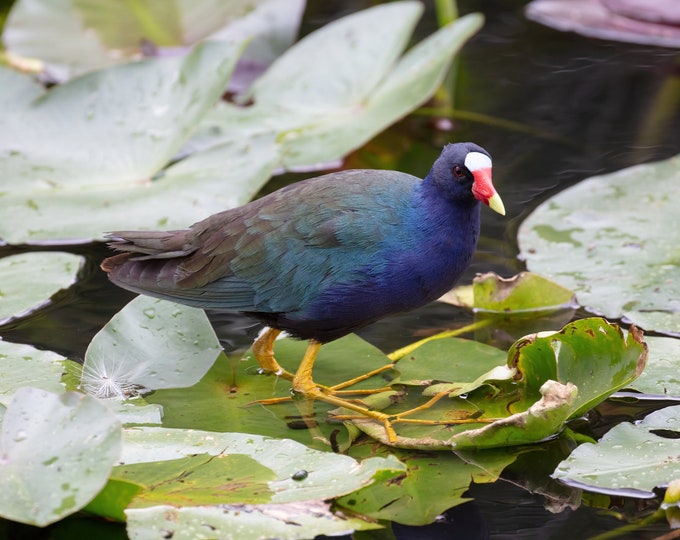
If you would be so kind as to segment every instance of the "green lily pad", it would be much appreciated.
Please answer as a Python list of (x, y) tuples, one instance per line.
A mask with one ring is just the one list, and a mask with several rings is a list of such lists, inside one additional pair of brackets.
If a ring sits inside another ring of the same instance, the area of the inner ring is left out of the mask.
[(148, 389), (172, 388), (192, 386), (202, 378), (215, 361), (221, 350), (221, 346), (203, 310), (139, 295), (112, 318), (92, 340), (86, 352), (81, 379), (82, 390), (98, 397), (129, 397), (138, 386)]
[(569, 485), (592, 491), (620, 496), (647, 498), (655, 497), (654, 488), (667, 485), (670, 481), (680, 476), (680, 443), (678, 425), (680, 406), (673, 406), (652, 413), (643, 420), (634, 424), (625, 422), (617, 425), (607, 432), (597, 444), (585, 443), (576, 448), (570, 456), (558, 465), (553, 476)]
[(529, 272), (522, 272), (510, 278), (503, 278), (492, 272), (475, 276), (472, 286), (460, 286), (445, 295), (439, 300), (455, 305), (472, 308), (480, 312), (501, 313), (507, 315), (530, 312), (549, 312), (569, 308), (576, 308), (573, 292), (537, 274)]
[(60, 290), (65, 289), (74, 284), (84, 263), (84, 257), (62, 252), (36, 252), (24, 253), (0, 258), (0, 325), (5, 324), (13, 319), (25, 316), (49, 303), (49, 299)]
[(248, 96), (255, 103), (245, 108), (223, 103), (203, 121), (198, 133), (185, 147), (185, 151), (195, 151), (226, 141), (241, 140), (248, 137), (269, 134), (275, 137), (282, 164), (286, 169), (335, 161), (361, 145), (430, 98), (440, 84), (454, 56), (468, 39), (478, 31), (484, 21), (479, 14), (468, 15), (440, 29), (400, 57), (423, 9), (421, 3), (406, 1), (378, 5), (335, 21), (307, 36), (274, 62), (268, 71), (254, 83)]
[(444, 511), (469, 500), (464, 494), (469, 488), (471, 481), (482, 483), (494, 482), (505, 468), (516, 459), (516, 455), (507, 449), (489, 450), (458, 455), (412, 452), (386, 447), (373, 441), (365, 441), (351, 447), (350, 454), (355, 457), (381, 456), (390, 455), (397, 457), (408, 466), (407, 470), (395, 478), (378, 479), (374, 483), (337, 500), (337, 504), (354, 512), (376, 519), (387, 520), (408, 525), (423, 525), (431, 523)]
[(61, 381), (66, 359), (57, 353), (39, 350), (29, 345), (12, 343), (0, 340), (0, 405), (8, 406), (15, 394), (20, 388), (28, 386), (56, 393), (61, 393), (65, 392), (65, 386)]
[[(578, 320), (567, 325), (559, 332), (528, 336), (516, 342), (507, 354), (507, 365), (517, 371), (512, 380), (478, 380), (465, 396), (456, 392), (456, 385), (441, 385), (439, 399), (429, 406), (394, 422), (398, 440), (389, 442), (382, 426), (374, 421), (354, 416), (351, 421), (368, 434), (384, 443), (404, 448), (445, 449), (487, 448), (536, 442), (559, 433), (567, 419), (583, 414), (615, 391), (629, 384), (644, 368), (647, 352), (640, 333), (633, 328), (626, 338), (618, 327), (598, 318)], [(434, 392), (428, 391), (426, 396), (410, 390), (396, 395), (376, 395), (364, 399), (372, 406), (392, 416), (423, 406)], [(427, 360), (424, 356), (422, 369), (425, 373)]]
[(0, 453), (3, 457), (0, 463), (0, 516), (15, 521), (41, 526), (48, 525), (83, 508), (105, 485), (114, 462), (119, 457), (121, 446), (120, 424), (108, 410), (94, 398), (75, 393), (55, 394), (39, 389), (25, 387), (18, 390), (4, 415), (0, 437)]
[(563, 384), (572, 383), (578, 387), (578, 397), (569, 416), (575, 417), (585, 413), (612, 393), (626, 386), (642, 373), (647, 361), (648, 351), (640, 331), (632, 326), (626, 337), (620, 327), (599, 318), (578, 320), (565, 326), (560, 332), (529, 336), (516, 342), (508, 353), (508, 362), (517, 368), (529, 398), (538, 396), (541, 387), (546, 380), (554, 380)]
[(42, 60), (47, 64), (45, 70), (49, 78), (60, 82), (85, 72), (136, 59), (148, 52), (144, 49), (186, 47), (206, 38), (236, 41), (253, 40), (246, 54), (249, 61), (270, 62), (291, 44), (295, 36), (304, 5), (304, 0), (290, 0), (274, 2), (266, 0), (250, 0), (246, 2), (224, 2), (220, 0), (170, 1), (159, 4), (151, 0), (142, 0), (131, 3), (111, 1), (71, 0), (16, 0), (4, 26), (3, 40), (7, 48), (14, 53)]
[[(161, 405), (164, 411), (163, 426), (171, 428), (199, 429), (221, 432), (240, 432), (279, 438), (290, 438), (313, 448), (328, 449), (334, 444), (348, 445), (347, 431), (342, 423), (327, 421), (327, 411), (334, 407), (323, 403), (304, 400), (290, 400), (291, 381), (260, 373), (252, 354), (243, 357), (220, 355), (214, 365), (200, 381), (191, 387), (159, 390), (145, 398), (148, 402)], [(321, 384), (333, 385), (363, 374), (368, 370), (392, 365), (390, 361), (381, 351), (354, 334), (322, 346), (314, 370), (314, 379)], [(276, 342), (275, 352), (280, 364), (290, 371), (295, 371), (304, 353), (305, 343), (290, 339), (281, 339)], [(391, 370), (387, 369), (382, 373), (353, 387), (358, 389), (384, 388), (395, 375)], [(264, 406), (256, 401), (271, 398), (289, 398), (280, 404)]]
[[(239, 530), (239, 538), (260, 538), (265, 531), (278, 530), (281, 538), (294, 538), (292, 531), (300, 532), (299, 523), (306, 523), (315, 535), (358, 529), (374, 528), (376, 523), (356, 518), (348, 518), (332, 512), (326, 500), (354, 491), (372, 483), (376, 476), (394, 477), (406, 469), (394, 456), (370, 457), (359, 462), (348, 456), (313, 450), (291, 440), (277, 440), (250, 434), (208, 432), (157, 428), (126, 429), (121, 464), (114, 469), (108, 496), (89, 507), (107, 515), (120, 514), (115, 504), (125, 504), (129, 534), (134, 537), (154, 527), (191, 536), (195, 532), (198, 516), (225, 537), (229, 532)], [(120, 496), (115, 496), (115, 490), (121, 490)], [(134, 491), (130, 486), (140, 486)], [(114, 506), (107, 507), (106, 500)]]
[[(576, 292), (579, 304), (610, 318), (625, 318), (646, 329), (678, 334), (680, 330), (680, 229), (676, 209), (680, 203), (680, 156), (664, 161), (636, 166), (603, 176), (594, 177), (560, 193), (538, 207), (521, 225), (518, 236), (521, 254), (530, 270), (539, 273)], [(639, 179), (654, 178), (654, 189), (649, 189), (649, 184)]]
[[(184, 58), (158, 59), (118, 66), (86, 75), (54, 88), (27, 104), (22, 103), (0, 118), (0, 186), (1, 238), (10, 243), (33, 243), (48, 240), (69, 241), (100, 238), (105, 230), (135, 227), (183, 227), (238, 201), (225, 186), (233, 174), (239, 188), (251, 181), (250, 194), (269, 178), (273, 166), (271, 142), (226, 145), (187, 163), (181, 163), (159, 175), (208, 109), (218, 100), (242, 47), (212, 42), (200, 45)], [(15, 80), (16, 74), (0, 68), (0, 86), (6, 79)], [(222, 167), (217, 179), (218, 161)]]

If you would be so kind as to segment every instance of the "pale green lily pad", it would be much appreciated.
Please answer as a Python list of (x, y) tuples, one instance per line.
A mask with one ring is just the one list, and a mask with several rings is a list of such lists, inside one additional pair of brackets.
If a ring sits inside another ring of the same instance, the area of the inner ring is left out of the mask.
[[(128, 532), (131, 537), (154, 537), (152, 530), (174, 531), (174, 537), (189, 538), (196, 533), (197, 525), (208, 523), (224, 538), (259, 538), (276, 530), (280, 538), (298, 538), (302, 531), (297, 523), (307, 524), (303, 534), (327, 534), (376, 527), (375, 523), (334, 513), (325, 501), (370, 485), (376, 476), (391, 478), (402, 473), (406, 467), (392, 456), (367, 458), (360, 462), (348, 456), (314, 450), (290, 440), (268, 438), (250, 434), (224, 433), (156, 428), (126, 429), (121, 464), (114, 469), (107, 497), (102, 497), (87, 509), (106, 515), (117, 515), (122, 509), (114, 507), (119, 503), (127, 506)], [(130, 485), (141, 486), (129, 497), (116, 497), (113, 491), (120, 490), (130, 494)]]
[(644, 338), (649, 348), (649, 357), (646, 367), (639, 377), (630, 383), (627, 387), (648, 394), (664, 396), (680, 396), (680, 340), (667, 337), (652, 337)]
[[(247, 145), (229, 145), (167, 172), (168, 182), (158, 174), (192, 132), (196, 124), (218, 99), (241, 51), (241, 46), (213, 42), (200, 45), (184, 58), (158, 59), (118, 66), (83, 76), (50, 91), (0, 117), (0, 186), (1, 238), (10, 243), (28, 243), (49, 240), (71, 241), (98, 238), (107, 230), (166, 226), (172, 228), (184, 227), (221, 209), (235, 197), (221, 195), (232, 174), (238, 180), (237, 186), (252, 180), (256, 190), (271, 174), (271, 145), (267, 144), (262, 154), (256, 140)], [(0, 83), (17, 75), (0, 68)], [(215, 179), (218, 160), (222, 166), (219, 182)], [(205, 159), (213, 164), (206, 168)]]
[(228, 540), (259, 540), (263, 538), (275, 538), (285, 540), (304, 540), (321, 535), (337, 535), (348, 534), (354, 531), (383, 528), (378, 523), (336, 513), (331, 510), (331, 504), (323, 501), (307, 501), (299, 503), (257, 505), (245, 504), (213, 506), (197, 506), (176, 508), (168, 505), (126, 511), (128, 533), (131, 539), (156, 539), (161, 540), (171, 533), (174, 540), (193, 540), (197, 538), (206, 538), (205, 532), (208, 528), (210, 536)]
[(223, 103), (204, 120), (198, 133), (185, 147), (185, 151), (193, 151), (222, 142), (265, 134), (274, 134), (283, 167), (292, 168), (335, 161), (361, 145), (430, 98), (441, 82), (454, 56), (468, 39), (478, 31), (484, 21), (479, 14), (469, 15), (438, 30), (399, 58), (422, 11), (422, 5), (416, 2), (394, 2), (376, 6), (340, 19), (307, 36), (287, 51), (253, 86), (249, 97), (255, 101), (253, 105), (243, 108)]
[(84, 258), (80, 256), (61, 252), (35, 252), (18, 254), (0, 258), (0, 325), (5, 324), (11, 320), (25, 316), (49, 303), (49, 299), (60, 290), (65, 289), (74, 284), (84, 263)]
[[(603, 176), (594, 177), (560, 193), (538, 207), (521, 225), (518, 236), (521, 254), (530, 270), (539, 273), (576, 292), (579, 304), (610, 318), (625, 318), (646, 329), (676, 334), (680, 332), (680, 216), (677, 211), (680, 201), (680, 156), (664, 161), (636, 166)], [(653, 179), (652, 185), (643, 179)]]
[(98, 397), (129, 397), (138, 386), (148, 389), (172, 388), (192, 386), (202, 378), (215, 361), (221, 350), (221, 346), (203, 310), (139, 295), (112, 318), (92, 340), (86, 352), (81, 379), (82, 390)]
[(113, 415), (94, 398), (75, 393), (56, 394), (25, 386), (18, 391), (4, 414), (0, 442), (0, 517), (39, 526), (48, 525), (83, 508), (104, 486), (121, 449), (121, 434), (120, 425)]
[(56, 393), (61, 393), (65, 392), (65, 386), (61, 381), (62, 375), (65, 369), (65, 358), (57, 353), (39, 350), (29, 345), (12, 343), (0, 340), (0, 405), (8, 406), (17, 391), (21, 388), (27, 386)]
[(680, 416), (680, 406), (673, 406), (652, 413), (643, 420), (634, 424), (625, 422), (617, 425), (607, 432), (597, 444), (586, 443), (576, 448), (568, 458), (558, 465), (553, 476), (569, 485), (588, 490), (620, 496), (651, 498), (655, 496), (653, 490), (658, 486), (665, 486), (672, 480), (680, 476), (680, 443), (678, 428)]
[[(287, 503), (307, 500), (332, 498), (353, 491), (371, 483), (374, 474), (380, 470), (403, 471), (405, 466), (392, 456), (369, 458), (359, 462), (348, 456), (315, 450), (293, 440), (272, 438), (243, 433), (228, 433), (148, 427), (144, 428), (131, 428), (124, 430), (124, 445), (120, 463), (124, 466), (162, 462), (174, 462), (198, 454), (213, 456), (245, 455), (274, 473), (266, 481), (266, 493), (253, 502)], [(238, 498), (226, 499), (237, 495), (223, 494), (223, 502), (238, 502)], [(297, 480), (293, 477), (301, 470), (307, 471), (304, 478)], [(136, 481), (134, 473), (126, 479)], [(121, 476), (114, 471), (115, 478)]]
[(7, 48), (15, 54), (42, 60), (49, 78), (60, 82), (85, 72), (140, 58), (148, 48), (186, 47), (206, 38), (234, 41), (253, 40), (246, 55), (249, 61), (270, 62), (291, 44), (295, 36), (304, 5), (304, 0), (252, 0), (237, 2), (225, 2), (221, 0), (170, 0), (160, 3), (149, 0), (133, 2), (78, 0), (16, 0), (4, 26), (3, 40)]

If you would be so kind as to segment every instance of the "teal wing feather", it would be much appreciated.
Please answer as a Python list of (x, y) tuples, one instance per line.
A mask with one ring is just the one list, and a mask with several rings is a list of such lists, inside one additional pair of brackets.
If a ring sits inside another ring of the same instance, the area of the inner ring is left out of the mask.
[(336, 173), (295, 184), (245, 206), (218, 214), (194, 225), (186, 234), (185, 245), (190, 246), (191, 254), (175, 261), (171, 282), (158, 283), (157, 296), (180, 299), (185, 303), (223, 309), (276, 313), (298, 310), (330, 285), (352, 279), (354, 269), (380, 263), (380, 251), (396, 244), (402, 246), (407, 239), (399, 237), (403, 228), (399, 226), (408, 214), (414, 191), (420, 179), (397, 172), (352, 170)]

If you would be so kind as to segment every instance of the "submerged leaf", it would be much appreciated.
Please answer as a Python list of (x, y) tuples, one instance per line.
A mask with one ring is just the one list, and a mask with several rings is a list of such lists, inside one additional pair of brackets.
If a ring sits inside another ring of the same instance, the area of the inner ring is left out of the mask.
[(19, 254), (0, 258), (0, 325), (5, 324), (13, 319), (25, 316), (47, 304), (53, 295), (75, 283), (77, 276), (83, 265), (85, 259), (81, 256), (60, 252), (36, 252)]
[[(680, 226), (676, 209), (680, 203), (680, 156), (665, 161), (635, 166), (608, 175), (591, 178), (561, 192), (538, 207), (521, 225), (518, 235), (521, 254), (530, 270), (537, 272), (576, 292), (579, 304), (613, 319), (626, 318), (644, 329), (680, 334), (680, 266), (679, 262)], [(649, 183), (640, 179), (654, 179), (654, 189), (649, 190)]]
[(121, 445), (120, 425), (113, 415), (103, 405), (93, 398), (76, 393), (56, 394), (25, 386), (16, 393), (4, 416), (0, 438), (0, 517), (43, 527), (81, 509), (96, 495), (106, 482), (114, 462), (119, 456)]
[(337, 504), (354, 512), (377, 519), (388, 520), (407, 525), (423, 525), (431, 523), (446, 510), (469, 500), (464, 495), (473, 481), (479, 484), (496, 481), (503, 470), (516, 459), (516, 455), (507, 449), (490, 450), (466, 454), (462, 457), (452, 454), (438, 454), (414, 452), (385, 447), (373, 441), (364, 441), (350, 448), (350, 455), (359, 458), (392, 455), (403, 461), (409, 467), (398, 476), (379, 479), (374, 483), (337, 500)]

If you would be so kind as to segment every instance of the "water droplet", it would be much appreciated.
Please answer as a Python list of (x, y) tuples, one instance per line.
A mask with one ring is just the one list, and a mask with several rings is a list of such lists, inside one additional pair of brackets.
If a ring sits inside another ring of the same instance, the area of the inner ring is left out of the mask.
[(153, 308), (148, 308), (143, 311), (143, 312), (145, 316), (150, 319), (154, 319), (156, 314), (155, 313), (155, 309)]
[(21, 430), (16, 433), (14, 440), (16, 442), (20, 442), (25, 440), (29, 437), (28, 436), (27, 432), (25, 430)]

